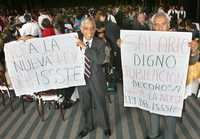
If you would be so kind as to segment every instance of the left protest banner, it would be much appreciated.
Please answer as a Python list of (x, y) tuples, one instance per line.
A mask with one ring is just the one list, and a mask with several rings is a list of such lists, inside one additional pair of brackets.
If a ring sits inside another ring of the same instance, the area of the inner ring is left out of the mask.
[(5, 54), (6, 64), (9, 75), (14, 89), (16, 93), (16, 95), (31, 94), (35, 92), (43, 91), (51, 89), (68, 88), (66, 87), (85, 85), (84, 74), (84, 57), (80, 50), (76, 45), (76, 41), (77, 33), (71, 33), (69, 34), (59, 35), (43, 38), (37, 38), (24, 41), (16, 41), (5, 44), (4, 50)]

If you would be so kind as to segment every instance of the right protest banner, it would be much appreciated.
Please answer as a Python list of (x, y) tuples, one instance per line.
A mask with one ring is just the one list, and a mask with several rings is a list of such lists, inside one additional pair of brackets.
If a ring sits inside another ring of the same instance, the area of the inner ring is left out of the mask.
[(192, 33), (174, 32), (167, 32), (145, 31), (135, 31), (121, 30), (121, 52), (123, 75), (124, 106), (129, 107), (137, 107), (148, 111), (154, 113), (162, 115), (170, 116), (181, 117), (185, 92), (185, 88), (188, 66), (189, 61), (190, 49), (188, 45), (192, 37)]

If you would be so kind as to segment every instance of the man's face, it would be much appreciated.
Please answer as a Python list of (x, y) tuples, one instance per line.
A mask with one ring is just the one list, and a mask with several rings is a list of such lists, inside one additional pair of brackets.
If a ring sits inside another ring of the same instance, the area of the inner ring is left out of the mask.
[(81, 28), (81, 32), (82, 32), (86, 40), (88, 40), (92, 39), (95, 33), (95, 28), (92, 22), (86, 22)]
[(182, 7), (181, 5), (180, 10), (184, 10), (183, 5)]
[(137, 18), (138, 22), (142, 24), (145, 23), (145, 15), (143, 14), (139, 14)]
[(106, 16), (102, 16), (102, 14), (99, 18), (100, 21), (103, 22), (106, 20)]
[(157, 17), (154, 19), (153, 28), (155, 31), (168, 31), (169, 29), (169, 25), (166, 18), (164, 16), (161, 16)]

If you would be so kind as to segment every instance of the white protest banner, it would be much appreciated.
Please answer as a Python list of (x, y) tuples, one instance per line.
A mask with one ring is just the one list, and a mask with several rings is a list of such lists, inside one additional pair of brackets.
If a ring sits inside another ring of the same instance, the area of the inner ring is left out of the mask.
[(67, 88), (73, 86), (85, 85), (84, 74), (84, 57), (80, 50), (80, 48), (76, 46), (76, 42), (77, 33), (72, 33), (70, 34), (59, 35), (43, 38), (36, 38), (24, 41), (16, 41), (5, 44), (4, 50), (5, 52), (5, 56), (8, 72), (10, 76), (13, 87), (16, 93), (16, 95), (31, 94), (35, 92), (43, 91), (51, 89)]
[(122, 42), (121, 51), (123, 74), (124, 106), (131, 107), (137, 107), (157, 114), (171, 116), (180, 117), (182, 114), (183, 103), (185, 91), (186, 78), (187, 74), (188, 65), (190, 49), (187, 44), (191, 41), (192, 35), (191, 33), (175, 32), (167, 32), (145, 31), (128, 31), (122, 30), (121, 35)]

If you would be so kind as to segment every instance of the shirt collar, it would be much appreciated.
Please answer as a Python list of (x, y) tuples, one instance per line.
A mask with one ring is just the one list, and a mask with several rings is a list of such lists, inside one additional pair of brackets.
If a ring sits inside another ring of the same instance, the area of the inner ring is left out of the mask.
[(92, 44), (93, 38), (89, 40), (86, 40), (84, 36), (83, 39), (83, 41), (85, 45), (87, 41), (89, 43), (89, 47), (90, 49)]

